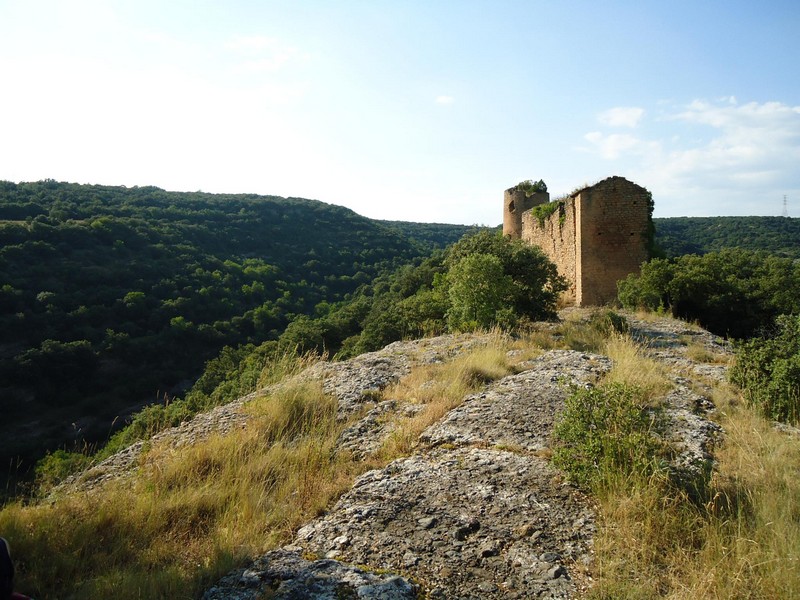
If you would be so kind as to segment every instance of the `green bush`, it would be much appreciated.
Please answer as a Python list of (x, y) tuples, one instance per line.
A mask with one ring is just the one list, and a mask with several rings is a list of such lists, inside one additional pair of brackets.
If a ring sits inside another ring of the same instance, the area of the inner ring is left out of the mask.
[(639, 276), (631, 275), (618, 283), (618, 297), (623, 306), (630, 309), (670, 310), (672, 315), (690, 321), (698, 321), (703, 327), (716, 334), (741, 339), (756, 335), (760, 329), (771, 326), (779, 314), (797, 314), (800, 310), (800, 262), (756, 252), (730, 249), (702, 256), (688, 255), (673, 260), (655, 259), (643, 265)]
[(85, 468), (90, 463), (91, 459), (87, 454), (76, 452), (69, 452), (62, 449), (59, 449), (51, 453), (48, 453), (38, 461), (35, 467), (35, 474), (37, 486), (42, 490), (48, 490), (68, 476)]
[(613, 333), (622, 334), (627, 334), (629, 330), (629, 325), (626, 318), (611, 310), (594, 313), (590, 318), (589, 323), (591, 328), (607, 337)]
[(749, 404), (760, 410), (765, 417), (783, 422), (796, 423), (800, 422), (800, 316), (781, 316), (776, 321), (776, 330), (774, 336), (754, 339), (742, 343), (737, 346), (736, 360), (730, 375), (732, 382), (741, 387)]
[(565, 402), (565, 409), (555, 429), (555, 434), (558, 444), (553, 457), (554, 464), (566, 471), (575, 483), (588, 489), (597, 490), (621, 474), (646, 477), (661, 470), (667, 447), (653, 434), (660, 428), (661, 415), (657, 410), (647, 407), (639, 390), (634, 387), (617, 383), (589, 389), (575, 388)]
[(497, 314), (510, 304), (513, 281), (509, 276), (504, 274), (502, 263), (498, 257), (488, 254), (473, 254), (464, 257), (450, 269), (448, 273), (450, 308), (448, 312), (448, 323), (451, 330), (469, 331), (478, 328), (488, 328), (497, 322)]
[(516, 187), (519, 190), (523, 191), (528, 197), (536, 193), (543, 192), (547, 192), (547, 186), (544, 181), (540, 179), (540, 180), (535, 182), (531, 180), (526, 180), (519, 183)]
[(565, 279), (558, 274), (556, 267), (538, 247), (526, 244), (520, 240), (512, 240), (502, 235), (486, 231), (471, 236), (467, 236), (451, 247), (444, 265), (451, 269), (464, 257), (474, 254), (487, 254), (496, 256), (500, 260), (504, 275), (511, 278), (512, 284), (510, 291), (509, 306), (518, 317), (533, 320), (549, 319), (556, 316), (556, 303), (561, 293), (568, 287)]

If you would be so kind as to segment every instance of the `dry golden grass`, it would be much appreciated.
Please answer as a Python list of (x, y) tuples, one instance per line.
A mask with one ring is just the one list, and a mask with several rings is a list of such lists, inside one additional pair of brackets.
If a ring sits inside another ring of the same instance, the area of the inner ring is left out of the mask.
[(686, 358), (699, 363), (715, 364), (730, 365), (732, 359), (732, 355), (723, 353), (717, 353), (710, 350), (703, 344), (692, 338), (686, 346), (685, 353)]
[(797, 438), (774, 430), (758, 416), (745, 409), (734, 409), (722, 418), (727, 434), (726, 441), (717, 454), (718, 470), (711, 481), (705, 502), (694, 501), (664, 482), (652, 481), (612, 489), (600, 500), (602, 523), (596, 542), (595, 586), (590, 598), (667, 598), (680, 600), (800, 598), (800, 484), (800, 445)]
[(552, 331), (542, 330), (532, 330), (525, 333), (522, 339), (527, 343), (529, 348), (533, 348), (541, 350), (549, 350), (558, 347), (558, 342), (554, 339)]
[(12, 503), (0, 510), (0, 531), (14, 541), (15, 558), (19, 561), (18, 588), (40, 599), (62, 597), (125, 598), (196, 597), (217, 579), (248, 558), (288, 541), (295, 529), (325, 509), (336, 497), (349, 488), (357, 475), (406, 452), (416, 440), (415, 436), (482, 383), (509, 373), (506, 336), (492, 334), (487, 345), (464, 354), (452, 362), (417, 369), (395, 391), (411, 401), (426, 405), (421, 414), (403, 424), (394, 442), (388, 445), (381, 459), (355, 461), (347, 453), (335, 451), (335, 442), (346, 423), (336, 421), (336, 401), (324, 394), (319, 383), (289, 383), (248, 404), (250, 418), (245, 428), (178, 448), (155, 444), (142, 458), (138, 473), (131, 479), (107, 483), (91, 492), (67, 494), (54, 503)]
[(508, 357), (509, 339), (501, 334), (493, 333), (485, 347), (474, 350), (448, 363), (426, 365), (415, 370), (385, 392), (385, 396), (414, 404), (420, 404), (425, 407), (413, 417), (400, 419), (397, 424), (397, 428), (384, 444), (379, 454), (384, 461), (409, 454), (423, 431), (461, 403), (466, 395), (488, 382), (502, 377), (513, 371)]
[[(595, 583), (589, 598), (618, 599), (670, 598), (675, 600), (800, 598), (800, 457), (800, 438), (776, 431), (773, 426), (742, 404), (737, 391), (725, 383), (712, 383), (711, 397), (719, 409), (719, 421), (726, 431), (723, 445), (716, 451), (717, 469), (703, 494), (691, 496), (661, 476), (644, 481), (616, 480), (599, 494), (601, 525), (595, 543), (596, 560), (593, 569)], [(616, 364), (609, 378), (651, 387), (655, 398), (662, 393), (666, 374), (626, 338), (611, 337), (606, 348)]]
[(354, 477), (369, 466), (334, 454), (334, 443), (343, 425), (335, 420), (335, 401), (323, 394), (319, 385), (288, 386), (277, 393), (252, 402), (252, 418), (243, 430), (184, 447), (154, 446), (143, 458), (139, 474), (132, 481), (107, 484), (97, 491), (64, 496), (56, 504), (9, 505), (0, 512), (0, 530), (15, 541), (15, 555), (23, 560), (18, 587), (39, 598), (67, 595), (122, 598), (163, 597), (196, 597), (198, 593), (244, 558), (264, 551), (288, 539), (295, 528), (324, 509), (332, 499), (349, 487)]
[[(334, 402), (315, 384), (288, 386), (251, 404), (252, 419), (244, 429), (178, 449), (157, 445), (143, 458), (139, 473), (131, 480), (107, 484), (95, 492), (66, 495), (54, 503), (12, 503), (0, 510), (0, 532), (14, 541), (15, 557), (20, 561), (18, 588), (40, 599), (67, 597), (130, 598), (194, 598), (241, 561), (287, 540), (295, 528), (327, 507), (362, 471), (409, 452), (422, 432), (481, 384), (513, 371), (513, 361), (532, 357), (549, 343), (564, 344), (564, 338), (548, 342), (537, 333), (514, 340), (495, 334), (487, 345), (450, 362), (416, 369), (384, 396), (424, 406), (417, 416), (401, 421), (397, 433), (383, 448), (380, 459), (366, 464), (334, 451), (335, 441), (345, 423), (336, 423)], [(716, 383), (710, 392), (726, 434), (724, 445), (717, 451), (718, 468), (704, 496), (691, 498), (660, 476), (638, 482), (611, 476), (598, 497), (600, 528), (596, 537), (591, 598), (616, 599), (673, 598), (683, 600), (800, 598), (800, 439), (777, 431), (743, 405), (734, 389)], [(609, 378), (651, 390), (653, 400), (665, 390), (666, 373), (626, 337), (612, 336), (601, 343), (615, 363)], [(573, 322), (572, 340), (588, 339), (578, 328), (592, 329), (582, 322)]]
[(701, 566), (683, 584), (686, 592), (673, 596), (677, 598), (800, 598), (800, 504), (800, 439), (776, 430), (759, 416), (746, 408), (727, 407), (722, 422), (727, 434), (726, 441), (717, 454), (720, 467), (712, 483), (712, 496), (706, 508), (709, 514), (706, 543), (698, 557)]
[(669, 379), (667, 370), (662, 364), (646, 355), (642, 346), (625, 335), (613, 334), (605, 339), (604, 352), (612, 361), (612, 369), (604, 378), (605, 382), (626, 384), (639, 388), (647, 399), (653, 401), (667, 392), (672, 385)]

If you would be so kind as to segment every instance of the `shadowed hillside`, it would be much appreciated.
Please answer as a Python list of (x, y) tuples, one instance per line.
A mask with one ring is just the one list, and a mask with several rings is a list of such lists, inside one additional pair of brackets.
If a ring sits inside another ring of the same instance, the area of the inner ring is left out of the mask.
[(336, 303), (380, 275), (449, 242), (465, 228), (453, 226), (422, 227), (416, 240), (410, 240), (414, 225), (398, 229), (361, 216), (348, 209), (312, 200), (266, 196), (168, 192), (154, 187), (116, 187), (62, 183), (48, 180), (34, 183), (0, 182), (0, 391), (4, 399), (4, 417), (0, 426), (0, 459), (5, 466), (16, 456), (28, 457), (73, 441), (104, 439), (132, 411), (149, 402), (163, 402), (186, 389), (202, 371), (205, 361), (217, 355), (223, 347), (276, 339), (297, 315), (312, 314), (320, 303)]

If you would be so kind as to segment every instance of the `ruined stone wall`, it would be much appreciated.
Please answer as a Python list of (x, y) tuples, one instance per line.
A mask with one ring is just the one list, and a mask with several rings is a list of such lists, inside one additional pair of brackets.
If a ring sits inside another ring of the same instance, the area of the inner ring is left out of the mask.
[(525, 242), (539, 247), (557, 267), (559, 273), (570, 283), (570, 287), (564, 295), (564, 301), (569, 302), (574, 302), (576, 298), (577, 263), (576, 242), (577, 218), (575, 203), (572, 197), (560, 204), (559, 209), (541, 222), (533, 211), (528, 211), (522, 215), (522, 230), (521, 239)]
[(650, 214), (649, 203), (650, 199), (647, 190), (620, 177), (612, 177), (579, 192), (575, 198), (579, 211), (580, 230), (577, 236), (577, 262), (579, 266), (579, 276), (576, 281), (576, 304), (581, 305), (601, 305), (613, 301), (617, 294), (617, 282), (631, 273), (639, 273), (641, 264), (648, 259), (647, 236)]
[(515, 186), (504, 191), (504, 210), (503, 233), (515, 239), (520, 239), (522, 232), (522, 217), (525, 212), (538, 205), (549, 203), (549, 193), (545, 192), (536, 192), (530, 196), (526, 196), (525, 192)]
[(638, 273), (641, 265), (648, 257), (647, 235), (650, 221), (650, 197), (646, 189), (620, 177), (612, 177), (579, 191), (559, 203), (558, 209), (541, 221), (536, 210), (526, 210), (521, 217), (521, 239), (542, 249), (571, 285), (565, 299), (580, 306), (605, 304), (614, 300), (617, 292), (616, 282), (631, 273)]

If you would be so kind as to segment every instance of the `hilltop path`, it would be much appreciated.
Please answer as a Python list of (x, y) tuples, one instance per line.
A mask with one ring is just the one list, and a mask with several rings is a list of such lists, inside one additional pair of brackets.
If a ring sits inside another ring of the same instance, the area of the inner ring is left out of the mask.
[[(466, 397), (462, 404), (424, 432), (414, 454), (362, 475), (327, 513), (302, 527), (290, 544), (266, 554), (222, 579), (204, 595), (205, 600), (270, 598), (291, 599), (363, 598), (388, 600), (417, 598), (422, 591), (430, 598), (464, 599), (575, 598), (590, 584), (587, 567), (591, 563), (595, 516), (591, 500), (574, 488), (547, 460), (553, 424), (568, 392), (565, 382), (589, 387), (612, 367), (608, 357), (575, 351), (553, 350), (517, 366), (519, 372), (501, 379)], [(687, 339), (718, 355), (727, 351), (711, 334), (667, 318), (643, 321), (628, 315), (632, 335), (646, 345), (650, 355), (670, 367), (675, 386), (665, 399), (670, 441), (678, 452), (674, 467), (688, 470), (701, 469), (712, 459), (709, 453), (720, 432), (704, 415), (713, 408), (697, 379), (725, 377), (725, 366), (695, 362), (686, 356)], [(448, 360), (467, 346), (485, 343), (485, 337), (461, 335), (395, 343), (382, 350), (340, 363), (319, 363), (304, 376), (323, 379), (325, 390), (337, 397), (342, 415), (352, 414), (381, 389), (406, 374), (416, 364)], [(379, 403), (340, 438), (340, 445), (362, 456), (370, 455), (390, 432), (388, 414), (409, 409), (390, 399)], [(175, 439), (186, 439), (186, 431), (205, 431), (203, 426), (188, 424)]]

